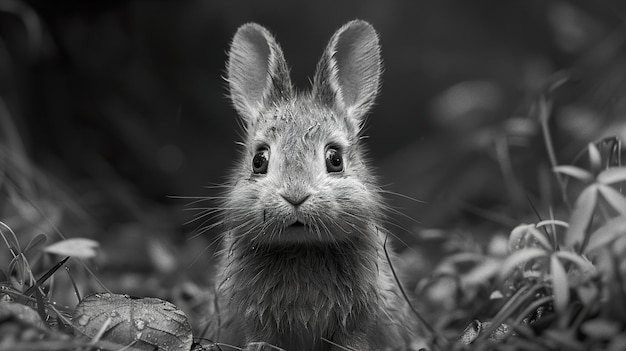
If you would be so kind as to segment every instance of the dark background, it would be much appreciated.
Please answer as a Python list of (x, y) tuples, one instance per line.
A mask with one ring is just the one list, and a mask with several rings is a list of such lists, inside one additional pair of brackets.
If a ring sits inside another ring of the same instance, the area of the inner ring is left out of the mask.
[(540, 210), (549, 208), (555, 196), (538, 117), (537, 100), (544, 96), (552, 105), (550, 124), (556, 152), (561, 163), (573, 162), (587, 143), (612, 135), (626, 136), (626, 5), (622, 0), (582, 1), (531, 0), (523, 1), (482, 0), (398, 1), (98, 1), (0, 0), (0, 144), (3, 148), (3, 177), (0, 186), (7, 201), (0, 208), (0, 215), (25, 239), (41, 231), (56, 241), (53, 226), (67, 237), (86, 236), (100, 241), (104, 249), (95, 264), (104, 272), (120, 270), (110, 284), (120, 289), (146, 289), (154, 267), (165, 276), (183, 271), (197, 277), (206, 277), (211, 255), (200, 252), (213, 240), (214, 232), (190, 239), (203, 220), (183, 226), (194, 214), (183, 209), (187, 201), (175, 196), (216, 196), (218, 191), (204, 186), (222, 183), (235, 159), (238, 123), (225, 91), (224, 64), (230, 40), (239, 25), (253, 20), (269, 28), (281, 45), (298, 89), (307, 89), (318, 59), (333, 32), (350, 19), (359, 18), (370, 21), (380, 34), (384, 63), (383, 89), (366, 127), (371, 157), (385, 189), (420, 201), (390, 194), (387, 200), (405, 216), (392, 215), (396, 233), (411, 247), (419, 244), (418, 234), (425, 228), (462, 228), (470, 235), (497, 228), (506, 231), (532, 214), (529, 200)]

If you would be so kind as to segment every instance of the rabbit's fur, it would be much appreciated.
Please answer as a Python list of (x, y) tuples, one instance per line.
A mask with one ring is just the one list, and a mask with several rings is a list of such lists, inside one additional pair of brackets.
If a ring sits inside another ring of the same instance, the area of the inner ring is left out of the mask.
[(243, 120), (245, 132), (244, 148), (223, 201), (225, 233), (221, 258), (221, 272), (216, 285), (221, 325), (215, 337), (221, 341), (252, 349), (264, 349), (271, 344), (287, 350), (320, 350), (339, 349), (334, 344), (358, 350), (369, 350), (404, 346), (408, 339), (410, 325), (406, 305), (392, 276), (383, 248), (385, 232), (382, 226), (384, 207), (379, 189), (365, 159), (360, 133), (365, 116), (373, 104), (379, 88), (382, 67), (377, 33), (369, 23), (356, 19), (344, 25), (332, 37), (318, 64), (311, 91), (299, 94), (293, 87), (282, 51), (272, 35), (262, 26), (252, 23), (241, 26), (233, 38), (227, 65), (227, 78), (234, 107)]

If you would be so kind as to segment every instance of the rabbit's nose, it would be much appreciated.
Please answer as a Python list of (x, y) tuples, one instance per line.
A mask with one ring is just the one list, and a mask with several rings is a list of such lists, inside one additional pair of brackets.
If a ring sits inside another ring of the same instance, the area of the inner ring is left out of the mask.
[(279, 195), (286, 201), (295, 207), (298, 207), (306, 201), (306, 200), (312, 195), (307, 193), (305, 194), (286, 194), (284, 193)]

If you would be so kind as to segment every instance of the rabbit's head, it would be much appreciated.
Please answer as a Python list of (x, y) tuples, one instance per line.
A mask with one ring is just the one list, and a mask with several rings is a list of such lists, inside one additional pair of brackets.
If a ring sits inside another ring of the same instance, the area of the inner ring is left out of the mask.
[(227, 64), (227, 77), (232, 101), (243, 122), (245, 133), (244, 147), (231, 184), (224, 207), (228, 209), (227, 222), (233, 235), (249, 243), (315, 243), (352, 241), (367, 236), (380, 220), (382, 209), (380, 194), (364, 156), (360, 133), (366, 115), (372, 106), (378, 92), (382, 67), (377, 33), (369, 23), (356, 19), (344, 25), (333, 35), (318, 64), (311, 90), (305, 93), (296, 92), (289, 76), (289, 70), (280, 47), (270, 33), (260, 25), (251, 23), (240, 27), (233, 39)]

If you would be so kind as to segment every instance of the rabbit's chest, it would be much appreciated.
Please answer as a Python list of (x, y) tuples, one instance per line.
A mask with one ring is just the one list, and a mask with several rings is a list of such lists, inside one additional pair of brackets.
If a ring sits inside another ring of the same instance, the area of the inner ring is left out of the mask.
[(234, 270), (230, 278), (231, 302), (236, 305), (244, 320), (260, 322), (260, 328), (268, 328), (274, 330), (276, 335), (283, 335), (287, 340), (295, 339), (315, 343), (323, 337), (332, 340), (333, 335), (338, 332), (348, 333), (375, 319), (378, 294), (376, 266), (362, 257), (351, 257), (350, 253), (318, 248), (300, 248), (274, 252), (267, 252), (246, 258), (248, 261), (243, 269)]

